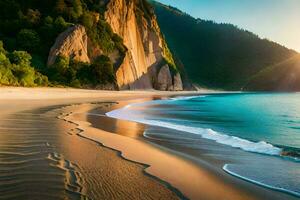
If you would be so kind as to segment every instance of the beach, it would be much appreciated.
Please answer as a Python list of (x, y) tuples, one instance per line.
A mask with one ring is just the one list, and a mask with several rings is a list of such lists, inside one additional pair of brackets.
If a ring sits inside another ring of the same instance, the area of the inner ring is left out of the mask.
[[(118, 109), (133, 103), (137, 103), (174, 96), (195, 95), (211, 91), (191, 92), (124, 91), (120, 92), (87, 90), (44, 88), (0, 88), (0, 95), (1, 120), (0, 127), (0, 167), (1, 175), (0, 199), (161, 199), (244, 199), (298, 199), (292, 196), (256, 185), (229, 175), (218, 166), (222, 165), (216, 161), (209, 162), (202, 156), (189, 157), (178, 152), (177, 147), (161, 142), (151, 142), (143, 137), (145, 125), (128, 121), (109, 118), (105, 114), (111, 110)], [(180, 152), (187, 152), (192, 150), (181, 148)], [(214, 145), (208, 142), (203, 142), (203, 145)]]

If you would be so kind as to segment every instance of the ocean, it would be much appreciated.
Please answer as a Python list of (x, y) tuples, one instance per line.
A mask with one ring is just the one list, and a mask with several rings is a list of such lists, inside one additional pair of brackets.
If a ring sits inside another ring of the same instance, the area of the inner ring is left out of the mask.
[(111, 111), (106, 114), (109, 117), (141, 123), (149, 126), (144, 133), (144, 137), (150, 141), (160, 144), (162, 143), (171, 145), (173, 149), (179, 151), (182, 147), (193, 149), (193, 154), (188, 156), (193, 156), (199, 158), (195, 154), (221, 161), (223, 170), (231, 175), (262, 186), (294, 195), (300, 197), (300, 93), (226, 93), (224, 94), (209, 94), (197, 96), (187, 96), (164, 99), (140, 103), (131, 104), (120, 109)]

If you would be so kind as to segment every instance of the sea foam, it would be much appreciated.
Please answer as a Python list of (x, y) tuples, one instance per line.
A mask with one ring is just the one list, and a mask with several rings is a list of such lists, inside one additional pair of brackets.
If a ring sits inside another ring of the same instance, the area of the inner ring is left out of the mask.
[(200, 95), (202, 96), (181, 96), (170, 98), (170, 100), (188, 100), (196, 98), (203, 98), (207, 96), (203, 95)]
[[(162, 127), (180, 131), (199, 135), (203, 138), (207, 139), (212, 140), (218, 143), (241, 149), (245, 151), (258, 153), (270, 155), (281, 155), (282, 149), (274, 146), (264, 141), (256, 142), (251, 141), (234, 136), (229, 135), (220, 133), (215, 131), (211, 129), (208, 129), (183, 125), (179, 125), (174, 123), (166, 122), (160, 120), (146, 119), (134, 110), (131, 110), (131, 108), (136, 106), (137, 104), (131, 104), (131, 105), (106, 113), (108, 117), (136, 122), (148, 125)], [(141, 103), (138, 104), (140, 106)]]
[(223, 166), (223, 170), (229, 174), (236, 177), (247, 181), (270, 189), (276, 190), (287, 193), (291, 194), (295, 196), (300, 197), (300, 193), (292, 190), (281, 187), (275, 186), (268, 184), (261, 182), (263, 181), (258, 181), (239, 174), (230, 169), (230, 164), (226, 164)]

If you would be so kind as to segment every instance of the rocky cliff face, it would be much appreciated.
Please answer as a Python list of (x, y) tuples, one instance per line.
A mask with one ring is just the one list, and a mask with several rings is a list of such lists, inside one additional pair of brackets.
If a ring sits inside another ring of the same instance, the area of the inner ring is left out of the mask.
[(124, 61), (116, 72), (117, 81), (120, 88), (127, 89), (150, 89), (154, 88), (158, 79), (159, 68), (163, 65), (170, 55), (167, 55), (168, 51), (165, 42), (162, 37), (156, 18), (152, 11), (144, 0), (110, 0), (107, 6), (107, 10), (105, 14), (105, 19), (110, 25), (114, 32), (122, 37), (125, 45), (128, 49)]
[[(120, 89), (128, 89), (132, 90), (139, 89), (182, 90), (182, 83), (180, 74), (178, 73), (174, 77), (170, 71), (170, 64), (175, 66), (172, 56), (161, 33), (152, 9), (145, 0), (109, 0), (106, 7), (106, 11), (104, 15), (105, 20), (111, 27), (114, 33), (118, 34), (122, 38), (127, 50), (124, 57), (116, 69), (116, 78), (117, 84)], [(79, 61), (90, 63), (96, 57), (104, 53), (96, 49), (90, 43), (84, 27), (79, 24), (68, 29), (59, 35), (49, 54), (48, 66), (54, 63), (58, 55), (66, 56)], [(115, 64), (114, 60), (119, 60), (118, 56), (108, 55)], [(93, 54), (88, 55), (88, 52), (93, 52)]]
[(89, 59), (87, 47), (88, 42), (88, 39), (84, 26), (80, 25), (76, 25), (69, 28), (58, 36), (55, 42), (50, 51), (47, 64), (49, 66), (55, 63), (56, 58), (60, 55), (72, 58), (72, 59), (84, 62), (90, 63), (90, 59)]

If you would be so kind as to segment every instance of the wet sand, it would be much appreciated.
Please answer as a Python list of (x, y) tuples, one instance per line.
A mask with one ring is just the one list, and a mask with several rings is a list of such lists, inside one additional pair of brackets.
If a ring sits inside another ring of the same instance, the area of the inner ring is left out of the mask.
[[(182, 194), (185, 198), (210, 200), (219, 199), (244, 199), (297, 199), (297, 197), (261, 187), (234, 177), (229, 175), (223, 171), (221, 167), (223, 163), (222, 161), (214, 160), (211, 162), (206, 162), (207, 158), (194, 152), (199, 159), (195, 159), (179, 153), (177, 148), (167, 144), (160, 144), (159, 146), (142, 137), (144, 125), (126, 121), (108, 118), (102, 115), (110, 109), (106, 107), (102, 112), (94, 105), (82, 105), (75, 108), (70, 108), (64, 111), (69, 113), (75, 110), (77, 111), (64, 119), (77, 123), (80, 129), (85, 130), (79, 134), (82, 136), (96, 142), (101, 142), (103, 145), (120, 151), (123, 158), (148, 165), (145, 172), (162, 180), (168, 183), (173, 187), (177, 189), (177, 194)], [(129, 103), (133, 103), (150, 100), (148, 99), (141, 99), (139, 100), (121, 102), (117, 105), (113, 105), (111, 109), (115, 109), (124, 106)], [(181, 152), (189, 152), (190, 155), (193, 154), (192, 150), (187, 148), (180, 148)], [(212, 141), (210, 144), (203, 143), (203, 145), (213, 145)]]
[[(281, 193), (260, 187), (235, 178), (227, 174), (218, 168), (205, 162), (194, 161), (173, 150), (161, 147), (146, 140), (141, 137), (145, 127), (140, 124), (118, 120), (109, 119), (103, 115), (106, 111), (137, 101), (145, 101), (161, 96), (176, 95), (181, 93), (133, 92), (103, 92), (61, 89), (31, 89), (9, 88), (0, 91), (0, 181), (0, 199), (186, 199), (209, 199), (297, 199)], [(21, 90), (21, 94), (15, 93)]]

